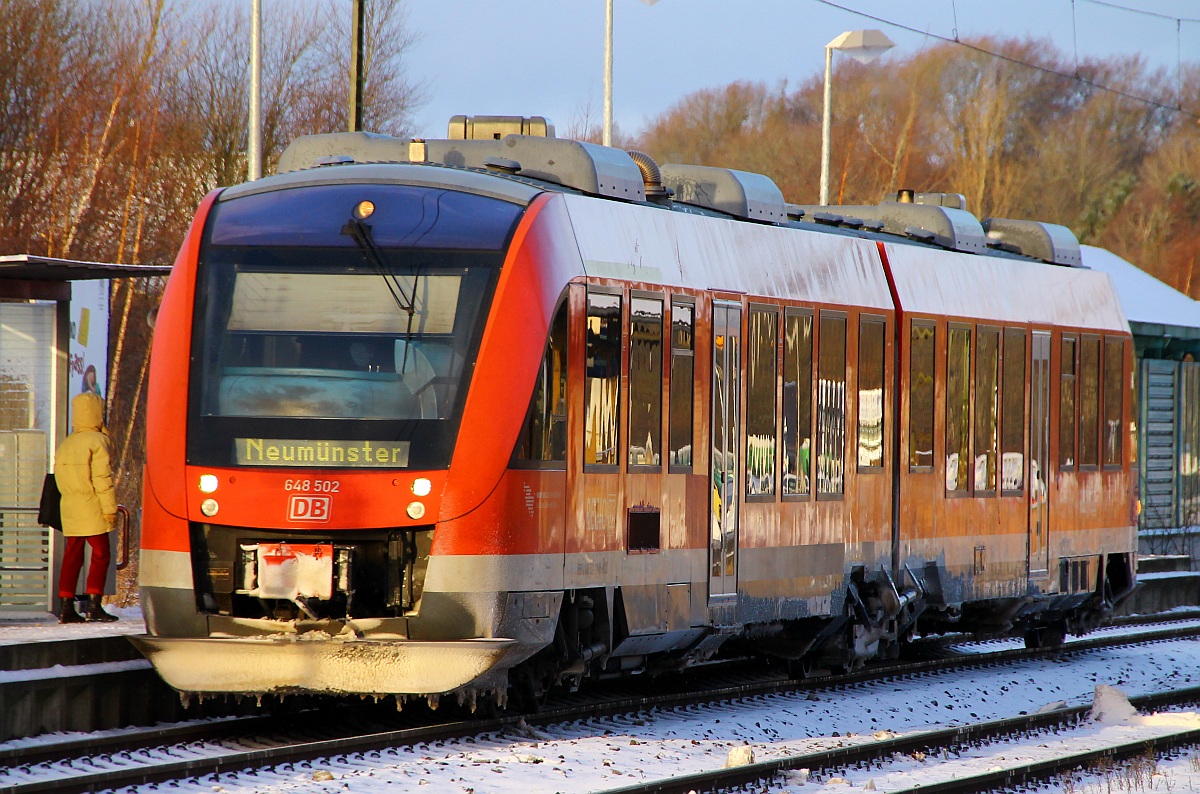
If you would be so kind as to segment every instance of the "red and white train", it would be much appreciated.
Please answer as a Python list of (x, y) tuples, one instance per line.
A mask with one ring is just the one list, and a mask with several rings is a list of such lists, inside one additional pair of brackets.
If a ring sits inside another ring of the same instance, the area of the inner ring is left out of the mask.
[(302, 137), (287, 150), (276, 176), (214, 192), (204, 199), (174, 266), (160, 311), (152, 353), (140, 577), (148, 634), (137, 642), (167, 682), (185, 693), (313, 692), (535, 699), (549, 687), (635, 672), (677, 669), (724, 654), (758, 653), (805, 666), (851, 667), (924, 633), (1013, 634), (1043, 645), (1096, 626), (1134, 587), (1136, 544), (1132, 477), (1132, 339), (1108, 276), (1081, 266), (1081, 248), (1066, 228), (1028, 221), (976, 220), (953, 195), (903, 196), (873, 207), (795, 207), (765, 176), (704, 166), (656, 165), (648, 156), (554, 137), (541, 119), (455, 118), (449, 140), (409, 141), (360, 133)]

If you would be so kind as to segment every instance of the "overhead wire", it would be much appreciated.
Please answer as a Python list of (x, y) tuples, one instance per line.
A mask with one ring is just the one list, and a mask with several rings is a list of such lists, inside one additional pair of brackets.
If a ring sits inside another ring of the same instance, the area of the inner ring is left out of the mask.
[(1084, 2), (1126, 12), (1167, 20), (1179, 22), (1200, 23), (1200, 18), (1179, 17), (1122, 5), (1104, 0), (1081, 0)]
[[(1078, 82), (1091, 88), (1160, 109), (1181, 114), (1200, 122), (1200, 113), (1183, 108), (1179, 102), (1172, 104), (1156, 99), (1132, 93), (1077, 74), (1071, 74), (1000, 53), (959, 38), (956, 26), (954, 38), (924, 30), (874, 14), (852, 8), (832, 0), (812, 0), (817, 3), (891, 27), (959, 46), (999, 60), (1047, 74)], [(1122, 8), (1099, 0), (1086, 0), (1094, 3)], [(1182, 19), (1188, 22), (1200, 22), (1200, 20)], [(1181, 19), (1176, 17), (1168, 17), (1174, 20)]]

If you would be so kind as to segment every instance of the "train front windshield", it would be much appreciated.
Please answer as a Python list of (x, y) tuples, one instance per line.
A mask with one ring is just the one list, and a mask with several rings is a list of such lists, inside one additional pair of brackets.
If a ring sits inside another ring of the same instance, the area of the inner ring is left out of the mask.
[(448, 465), (473, 359), (506, 245), (524, 206), (492, 198), (436, 188), (369, 184), (306, 186), (243, 196), (216, 204), (200, 252), (188, 422), (188, 459), (191, 464), (327, 468), (440, 468)]

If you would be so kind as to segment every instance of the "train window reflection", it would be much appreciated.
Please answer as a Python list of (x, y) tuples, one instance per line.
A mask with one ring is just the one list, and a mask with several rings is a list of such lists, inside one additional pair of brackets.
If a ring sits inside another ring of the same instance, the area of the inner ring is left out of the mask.
[(1103, 462), (1105, 466), (1122, 466), (1122, 435), (1121, 428), (1123, 408), (1122, 390), (1124, 353), (1124, 341), (1114, 338), (1105, 338), (1104, 343), (1104, 422), (1102, 430), (1103, 446)]
[(974, 408), (974, 488), (977, 493), (995, 492), (997, 486), (998, 400), (999, 330), (977, 330), (976, 374)]
[(462, 275), (457, 274), (437, 275), (389, 274), (389, 279), (404, 299), (411, 297), (413, 312), (399, 311), (392, 293), (382, 288), (378, 274), (358, 274), (258, 272), (241, 270), (236, 273), (227, 328), (230, 332), (391, 333), (446, 334), (454, 328)]
[(775, 494), (776, 403), (777, 312), (769, 310), (751, 310), (749, 317), (749, 355), (748, 366), (746, 424), (747, 431), (746, 492), (748, 496)]
[(1059, 416), (1059, 465), (1064, 468), (1074, 467), (1076, 460), (1075, 432), (1076, 410), (1075, 396), (1076, 392), (1076, 338), (1064, 336), (1061, 343)]
[(934, 405), (934, 370), (936, 331), (935, 325), (913, 321), (910, 334), (909, 453), (909, 467), (928, 467), (933, 465)]
[(556, 313), (551, 326), (544, 356), (541, 362), (527, 417), (518, 442), (516, 460), (535, 462), (565, 462), (567, 406), (566, 394), (568, 378), (567, 333), (568, 318), (567, 303), (564, 299)]
[(621, 316), (621, 295), (588, 293), (587, 302), (585, 401), (584, 460), (586, 465), (618, 465), (618, 420), (622, 339)]
[(635, 297), (630, 300), (631, 310), (629, 350), (629, 422), (628, 465), (633, 466), (661, 466), (661, 442), (663, 315), (663, 300)]
[(970, 395), (971, 328), (951, 327), (948, 334), (946, 402), (946, 490), (953, 492), (963, 492), (968, 491)]
[(788, 312), (785, 324), (783, 395), (784, 476), (783, 481), (783, 494), (810, 494), (812, 438), (812, 379), (813, 319), (810, 314)]
[(818, 342), (818, 380), (816, 414), (817, 430), (817, 495), (839, 495), (844, 493), (846, 417), (846, 318), (836, 316), (828, 316), (823, 312), (820, 318)]
[(1084, 466), (1095, 466), (1099, 464), (1098, 440), (1099, 436), (1099, 368), (1100, 340), (1096, 337), (1086, 336), (1081, 339), (1080, 347), (1078, 413), (1079, 417), (1079, 465)]
[(884, 371), (885, 323), (884, 318), (864, 317), (860, 321), (858, 360), (858, 432), (857, 437), (858, 447), (857, 460), (859, 468), (874, 468), (883, 466)]
[(674, 302), (671, 309), (671, 355), (669, 419), (669, 465), (673, 470), (690, 471), (692, 462), (694, 347), (694, 307), (689, 304)]
[(220, 376), (205, 382), (202, 415), (232, 417), (290, 417), (380, 419), (442, 419), (451, 415), (463, 361), (461, 353), (465, 340), (455, 337), (461, 299), (475, 297), (476, 290), (463, 287), (468, 271), (393, 276), (407, 302), (401, 308), (391, 291), (381, 288), (378, 273), (343, 272), (307, 273), (253, 270), (212, 265), (214, 282), (220, 285), (211, 296), (213, 332), (219, 341), (212, 367)]
[(1025, 331), (1007, 328), (1004, 332), (1004, 341), (1001, 392), (1001, 490), (1008, 492), (1018, 492), (1023, 489), (1024, 471), (1025, 391), (1026, 364)]

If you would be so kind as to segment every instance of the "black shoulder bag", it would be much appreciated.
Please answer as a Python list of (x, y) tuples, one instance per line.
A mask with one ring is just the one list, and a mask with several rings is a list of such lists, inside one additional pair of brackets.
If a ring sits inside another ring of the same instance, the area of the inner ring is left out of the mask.
[(45, 478), (41, 495), (37, 520), (40, 525), (60, 530), (62, 529), (61, 509), (61, 496), (53, 473), (48, 473)]

